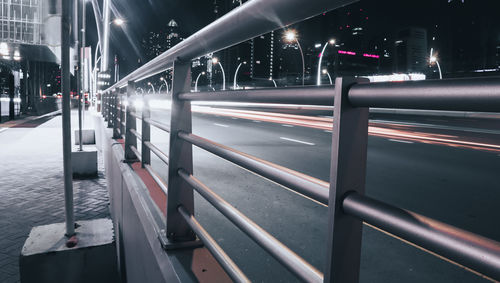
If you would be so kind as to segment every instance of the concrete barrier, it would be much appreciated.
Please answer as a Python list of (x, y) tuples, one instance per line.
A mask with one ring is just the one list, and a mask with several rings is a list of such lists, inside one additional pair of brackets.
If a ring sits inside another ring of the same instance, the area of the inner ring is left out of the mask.
[(94, 116), (96, 131), (97, 148), (102, 149), (106, 171), (106, 175), (111, 205), (111, 212), (116, 238), (119, 270), (123, 282), (133, 283), (156, 282), (231, 282), (227, 275), (206, 248), (182, 249), (165, 251), (159, 239), (162, 227), (165, 227), (165, 218), (156, 206), (150, 196), (147, 188), (129, 164), (123, 162), (124, 151), (122, 143), (112, 139), (112, 130), (106, 127), (103, 120), (98, 116)]

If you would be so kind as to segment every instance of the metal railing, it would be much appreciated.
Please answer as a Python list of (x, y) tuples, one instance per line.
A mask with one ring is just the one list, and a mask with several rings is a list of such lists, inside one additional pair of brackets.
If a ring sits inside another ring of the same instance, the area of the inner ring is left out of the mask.
[[(195, 240), (195, 234), (199, 237), (232, 279), (238, 282), (245, 282), (249, 280), (193, 216), (194, 207), (193, 192), (197, 192), (229, 220), (301, 280), (309, 282), (357, 282), (359, 278), (362, 226), (363, 222), (461, 266), (491, 280), (500, 280), (500, 243), (482, 237), (364, 196), (368, 137), (368, 111), (370, 107), (480, 111), (500, 111), (500, 80), (495, 78), (389, 83), (369, 83), (357, 81), (353, 78), (337, 78), (334, 87), (312, 87), (191, 93), (190, 60), (283, 26), (354, 1), (317, 0), (313, 1), (289, 0), (283, 5), (281, 0), (252, 0), (216, 21), (137, 70), (104, 92), (102, 97), (103, 117), (113, 129), (114, 138), (125, 138), (125, 161), (140, 162), (167, 195), (166, 234), (169, 248)], [(328, 183), (192, 134), (191, 101), (267, 102), (287, 104), (334, 105), (330, 182)], [(326, 265), (322, 273), (224, 200), (193, 176), (192, 145), (205, 150), (308, 198), (327, 206), (329, 211)], [(135, 82), (163, 71), (168, 68), (174, 68), (170, 126), (151, 119), (147, 101), (143, 103), (142, 116), (136, 113), (131, 98), (135, 93)], [(151, 125), (170, 134), (169, 153), (165, 153), (151, 142)], [(165, 183), (151, 167), (151, 152), (168, 166), (168, 179)], [(126, 107), (121, 94), (126, 88), (128, 103)], [(142, 122), (142, 133), (137, 132), (136, 119)], [(137, 150), (137, 141), (141, 142), (141, 152)]]

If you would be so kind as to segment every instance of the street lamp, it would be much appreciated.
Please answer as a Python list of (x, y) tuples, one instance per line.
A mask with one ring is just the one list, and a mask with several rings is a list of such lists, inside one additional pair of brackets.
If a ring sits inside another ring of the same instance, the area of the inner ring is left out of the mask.
[(223, 85), (222, 90), (225, 90), (225, 87), (226, 81), (224, 69), (223, 67), (218, 59), (219, 58), (214, 57), (212, 60), (213, 65), (214, 64), (218, 64), (220, 67), (222, 71), (223, 79)]
[(247, 62), (245, 61), (243, 62), (241, 62), (237, 67), (237, 68), (235, 72), (233, 85), (233, 89), (237, 89), (237, 75), (240, 68), (242, 64), (247, 64)]
[(305, 64), (303, 51), (300, 44), (298, 40), (296, 31), (292, 30), (288, 30), (285, 34), (285, 38), (289, 43), (296, 42), (300, 51), (302, 60), (302, 85), (304, 85), (305, 75)]
[(153, 94), (155, 93), (155, 89), (152, 83), (150, 82), (146, 83), (152, 88)]
[(336, 41), (333, 39), (331, 39), (325, 43), (320, 54), (319, 59), (317, 75), (317, 85), (320, 86), (321, 84), (321, 72), (320, 74), (321, 69), (322, 59), (327, 46), (328, 46), (328, 44), (334, 45)]
[(439, 73), (440, 79), (442, 79), (442, 72), (440, 66), (440, 65), (436, 56), (433, 56), (433, 49), (431, 49), (430, 58), (429, 60), (431, 64), (435, 63), (437, 65)]
[(113, 20), (112, 23), (113, 23), (118, 26), (122, 26), (125, 22), (122, 18), (117, 18)]
[[(167, 82), (165, 78), (164, 77), (160, 77), (160, 81), (163, 81), (166, 87), (167, 91), (168, 94), (169, 91), (169, 87)], [(161, 87), (162, 89), (163, 85), (161, 85), (158, 92), (159, 94), (161, 91)]]
[(322, 73), (327, 75), (329, 79), (330, 85), (333, 85), (332, 79), (328, 71), (326, 70), (328, 69), (324, 69), (323, 68)]
[(202, 73), (199, 73), (196, 79), (195, 84), (195, 92), (199, 91), (198, 90), (197, 87), (199, 79), (201, 76), (201, 75), (205, 75), (205, 72), (200, 72)]

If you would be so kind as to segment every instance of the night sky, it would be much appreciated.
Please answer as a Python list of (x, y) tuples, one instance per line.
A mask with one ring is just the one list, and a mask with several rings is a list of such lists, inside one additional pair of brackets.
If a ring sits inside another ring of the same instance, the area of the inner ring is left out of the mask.
[[(149, 31), (154, 30), (166, 25), (170, 19), (175, 19), (179, 24), (182, 36), (186, 37), (213, 21), (215, 17), (213, 10), (213, 0), (119, 0), (112, 0), (116, 9), (126, 21), (125, 27), (111, 27), (111, 54), (119, 54), (122, 72), (132, 71), (137, 65), (137, 59), (142, 57), (140, 41)], [(500, 18), (496, 14), (500, 9), (500, 0), (465, 0), (465, 4), (458, 0), (452, 0), (450, 4), (447, 0), (420, 0), (416, 1), (404, 0), (363, 0), (355, 5), (362, 5), (369, 15), (369, 24), (365, 32), (367, 37), (394, 33), (397, 29), (410, 26), (416, 26), (430, 28), (437, 22), (442, 22), (451, 17), (455, 19), (463, 17), (464, 21), (471, 21), (472, 15), (481, 20), (485, 19), (489, 21), (487, 33), (500, 42)], [(311, 44), (316, 41), (322, 42), (334, 32), (327, 29), (321, 23), (320, 16), (314, 18), (296, 25), (303, 35), (304, 44)], [(89, 4), (88, 29), (90, 40), (95, 46), (96, 39), (92, 13)], [(337, 11), (332, 11), (327, 15), (331, 18), (336, 16)], [(464, 33), (464, 40), (469, 36)], [(449, 7), (460, 7), (454, 10)], [(444, 31), (444, 36), (448, 32)]]

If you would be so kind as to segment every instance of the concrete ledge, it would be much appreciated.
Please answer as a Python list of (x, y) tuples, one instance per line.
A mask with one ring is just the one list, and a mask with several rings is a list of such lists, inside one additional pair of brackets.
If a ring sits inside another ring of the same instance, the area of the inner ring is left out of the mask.
[[(82, 129), (82, 144), (85, 145), (94, 145), (96, 142), (95, 134), (95, 130), (91, 129)], [(75, 130), (74, 133), (74, 135), (75, 145), (79, 145), (79, 130)]]
[(123, 162), (124, 153), (122, 141), (111, 139), (113, 129), (107, 129), (102, 117), (96, 124), (98, 146), (103, 152), (107, 183), (111, 205), (111, 213), (116, 234), (116, 242), (120, 275), (123, 282), (133, 283), (156, 282), (231, 282), (229, 277), (205, 247), (165, 251), (159, 238), (165, 225), (165, 218), (152, 199), (147, 188), (140, 178), (129, 164)]
[(82, 151), (73, 151), (71, 156), (71, 160), (73, 173), (73, 178), (86, 178), (97, 177), (98, 173), (97, 157), (98, 158), (97, 150), (91, 148), (87, 148)]
[(117, 264), (115, 248), (113, 226), (110, 219), (98, 219), (87, 221), (78, 221), (79, 226), (76, 230), (78, 242), (75, 248), (67, 248), (65, 244), (67, 239), (65, 235), (65, 223), (60, 223), (34, 227), (24, 245), (20, 257), (20, 273), (22, 282), (73, 282), (77, 283), (90, 282), (118, 282)]

